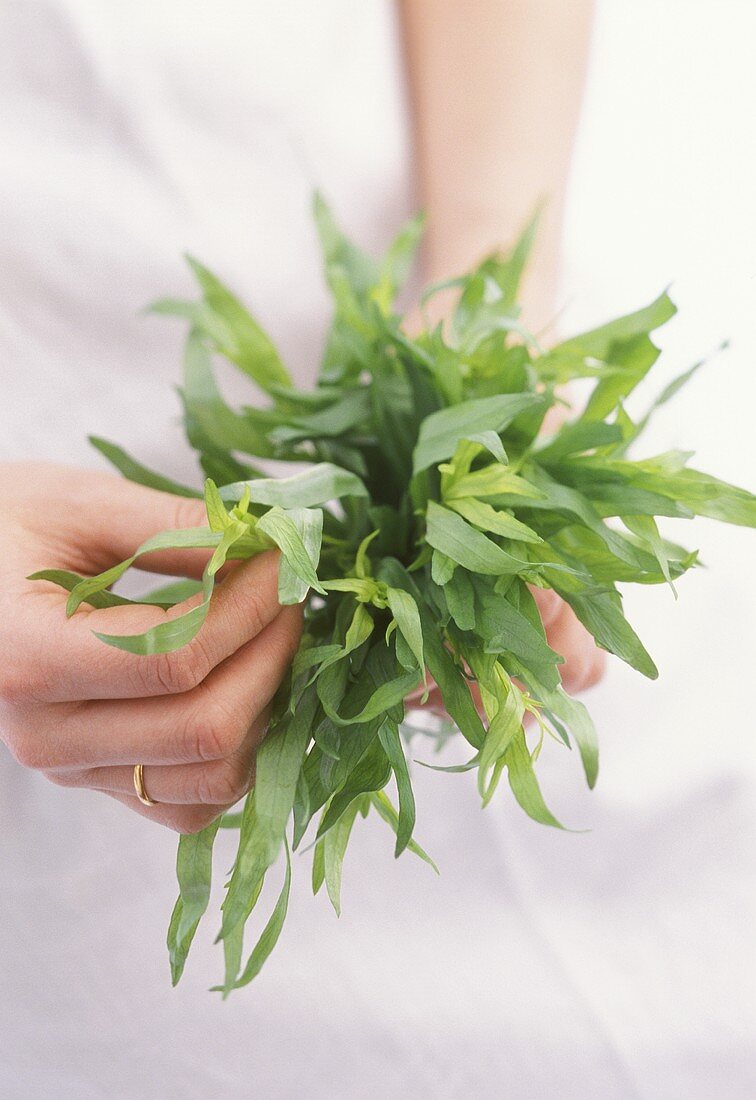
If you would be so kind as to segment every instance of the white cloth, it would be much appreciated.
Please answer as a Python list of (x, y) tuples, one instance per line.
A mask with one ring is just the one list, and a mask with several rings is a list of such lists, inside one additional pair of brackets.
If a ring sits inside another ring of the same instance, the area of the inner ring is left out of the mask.
[[(254, 985), (223, 1004), (206, 990), (221, 974), (212, 914), (199, 933), (180, 988), (170, 989), (163, 935), (174, 896), (174, 838), (100, 795), (56, 789), (0, 754), (0, 1095), (16, 1098), (186, 1100), (224, 1096), (376, 1098), (394, 1093), (429, 1098), (744, 1098), (753, 1096), (753, 771), (745, 742), (753, 608), (747, 598), (748, 532), (715, 532), (709, 524), (700, 536), (711, 570), (684, 584), (678, 608), (659, 591), (635, 593), (627, 603), (662, 667), (662, 682), (651, 686), (617, 664), (589, 701), (599, 721), (604, 754), (599, 789), (587, 795), (575, 760), (547, 745), (542, 762), (543, 785), (560, 818), (590, 834), (557, 834), (526, 821), (505, 793), (482, 815), (467, 779), (416, 769), (420, 839), (442, 865), (440, 880), (409, 855), (394, 863), (390, 838), (377, 823), (359, 825), (345, 868), (344, 915), (337, 923), (324, 898), (310, 898), (307, 860), (298, 860), (289, 921), (279, 947)], [(302, 380), (317, 360), (328, 315), (308, 209), (312, 187), (321, 185), (357, 240), (379, 249), (412, 206), (409, 147), (393, 13), (388, 3), (346, 0), (104, 4), (99, 0), (0, 3), (0, 370), (3, 374), (0, 456), (100, 464), (84, 443), (88, 431), (115, 439), (148, 463), (186, 478), (191, 467), (170, 385), (177, 380), (181, 326), (135, 313), (157, 295), (191, 292), (180, 251), (195, 252), (248, 299)], [(632, 61), (643, 50), (651, 88), (662, 87), (669, 58), (647, 41), (644, 21), (617, 3), (605, 6), (568, 228), (573, 284), (591, 292), (589, 321), (649, 289), (649, 268), (687, 271), (691, 321), (676, 349), (713, 334), (701, 321), (717, 261), (712, 243), (705, 274), (687, 252), (673, 192), (661, 191), (664, 220), (653, 209), (665, 174), (622, 160), (623, 79), (637, 89)], [(730, 363), (728, 383), (742, 386), (737, 409), (710, 377), (682, 408), (712, 470), (745, 482), (754, 393), (745, 356)], [(677, 248), (653, 251), (602, 197), (610, 193), (635, 208), (638, 224), (680, 226)], [(712, 89), (751, 70), (744, 13), (740, 54), (685, 93), (707, 102)], [(709, 57), (718, 40), (685, 6), (688, 56)], [(676, 162), (662, 140), (655, 93), (645, 108), (646, 139), (672, 175)], [(676, 3), (653, 13), (672, 36), (684, 24)], [(739, 239), (747, 232), (736, 201), (720, 212)], [(653, 442), (677, 444), (676, 422), (662, 419)], [(217, 878), (230, 863), (233, 837), (219, 837)], [(724, 267), (745, 279), (748, 265), (730, 249)], [(601, 170), (607, 184), (598, 198), (591, 188)], [(731, 90), (733, 110), (749, 86)]]

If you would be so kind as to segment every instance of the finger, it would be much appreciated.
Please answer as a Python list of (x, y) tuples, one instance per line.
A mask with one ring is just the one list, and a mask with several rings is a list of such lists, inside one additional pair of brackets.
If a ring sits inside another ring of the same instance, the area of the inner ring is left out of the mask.
[(184, 694), (158, 699), (91, 701), (73, 709), (64, 705), (41, 708), (26, 715), (26, 721), (37, 720), (32, 736), (16, 737), (12, 750), (26, 765), (50, 772), (65, 770), (140, 763), (163, 765), (205, 762), (233, 756), (245, 746), (251, 727), (268, 706), (296, 650), (301, 629), (301, 608), (287, 606), (265, 630), (223, 663), (197, 688)]
[[(183, 614), (201, 601), (199, 594), (166, 611), (146, 604), (102, 609), (80, 608), (71, 619), (66, 619), (62, 604), (48, 607), (32, 618), (26, 636), (19, 638), (13, 659), (19, 683), (5, 691), (32, 701), (55, 702), (91, 699), (144, 697), (189, 691), (201, 683), (211, 670), (267, 626), (282, 610), (277, 598), (278, 552), (269, 551), (235, 568), (215, 590), (204, 624), (195, 638), (176, 652), (137, 656), (104, 643), (93, 632), (120, 635), (137, 634)], [(9, 668), (4, 679), (12, 679), (14, 669)]]
[[(254, 750), (264, 737), (269, 715), (268, 709), (249, 728), (245, 745), (228, 757), (217, 761), (166, 766), (148, 766), (143, 769), (144, 788), (149, 797), (161, 804), (223, 806), (236, 804), (250, 788), (254, 779)], [(91, 788), (108, 793), (135, 794), (133, 765), (89, 769), (67, 774), (61, 785)]]
[(561, 613), (564, 603), (561, 597), (552, 589), (543, 589), (536, 587), (531, 587), (530, 589), (540, 613), (541, 619), (546, 630), (557, 620)]
[(168, 804), (151, 807), (145, 806), (134, 796), (115, 793), (108, 795), (139, 815), (182, 834), (195, 834), (210, 825), (228, 807), (206, 806), (183, 806)]
[[(139, 545), (158, 532), (206, 525), (207, 519), (203, 501), (147, 488), (108, 473), (40, 466), (40, 490), (45, 496), (45, 518), (50, 535), (36, 552), (40, 560), (29, 562), (29, 570), (59, 566), (87, 573), (97, 572), (131, 556)], [(166, 550), (138, 559), (138, 567), (178, 575), (199, 576), (208, 559), (208, 551), (201, 550)], [(29, 518), (38, 523), (32, 511), (37, 505), (37, 494), (29, 492), (28, 499)]]
[(564, 664), (559, 667), (563, 685), (568, 692), (575, 693), (595, 684), (602, 675), (606, 656), (598, 648), (593, 638), (566, 603), (562, 603), (560, 612), (557, 618), (548, 629), (548, 641), (550, 646), (564, 657)]

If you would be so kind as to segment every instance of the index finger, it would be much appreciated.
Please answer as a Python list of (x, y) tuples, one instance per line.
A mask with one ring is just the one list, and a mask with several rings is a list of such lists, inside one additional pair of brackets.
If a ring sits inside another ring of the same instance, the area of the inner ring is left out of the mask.
[(226, 579), (216, 586), (205, 621), (195, 638), (176, 652), (137, 655), (109, 646), (94, 634), (137, 634), (181, 615), (202, 601), (201, 593), (166, 611), (149, 605), (132, 605), (98, 610), (81, 607), (70, 620), (65, 618), (65, 598), (58, 593), (44, 593), (50, 601), (44, 613), (30, 618), (25, 637), (19, 639), (7, 677), (18, 679), (13, 695), (30, 701), (55, 702), (110, 698), (130, 698), (172, 694), (192, 690), (219, 664), (265, 628), (282, 610), (277, 595), (278, 553), (271, 550), (233, 568)]

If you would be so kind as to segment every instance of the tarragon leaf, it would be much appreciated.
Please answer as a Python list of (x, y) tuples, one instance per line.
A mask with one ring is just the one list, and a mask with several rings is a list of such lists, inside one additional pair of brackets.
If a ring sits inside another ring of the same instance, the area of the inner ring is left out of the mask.
[(413, 472), (417, 474), (453, 455), (459, 441), (486, 431), (500, 432), (525, 410), (543, 402), (539, 395), (530, 393), (517, 394), (505, 394), (492, 397), (469, 400), (453, 407), (443, 409), (427, 417), (422, 423), (418, 440), (414, 453)]
[(180, 838), (177, 859), (177, 875), (180, 891), (169, 928), (168, 943), (173, 985), (177, 984), (182, 975), (189, 949), (199, 923), (207, 908), (210, 896), (212, 869), (212, 853), (214, 842), (220, 823), (220, 818), (196, 835), (185, 835)]
[(252, 503), (270, 506), (279, 506), (286, 509), (311, 508), (345, 496), (360, 497), (367, 496), (367, 490), (361, 479), (351, 472), (329, 463), (319, 463), (295, 475), (282, 478), (264, 478), (232, 483), (221, 488), (220, 495), (224, 501), (239, 501), (247, 489)]
[(131, 457), (125, 450), (113, 443), (96, 436), (89, 436), (89, 442), (128, 479), (135, 483), (175, 495), (192, 498), (202, 498), (200, 490), (185, 486), (171, 479), (152, 471)]
[(271, 538), (281, 551), (282, 557), (279, 573), (279, 601), (283, 604), (293, 604), (302, 602), (310, 588), (324, 595), (325, 591), (318, 579), (316, 570), (319, 560), (322, 536), (323, 514), (319, 509), (296, 508), (286, 511), (275, 505), (257, 522), (257, 529)]
[(359, 802), (354, 800), (334, 825), (318, 843), (322, 845), (323, 859), (323, 875), (328, 895), (337, 916), (341, 915), (341, 887), (343, 862), (352, 828), (359, 808)]
[(395, 854), (397, 858), (410, 842), (415, 822), (415, 802), (408, 767), (397, 724), (388, 719), (379, 728), (378, 736), (395, 776), (399, 798), (399, 812), (397, 824), (397, 837)]
[(514, 574), (533, 569), (532, 563), (509, 554), (481, 532), (469, 524), (458, 514), (431, 501), (428, 506), (426, 539), (432, 547), (472, 572), (495, 576), (506, 574)]
[(278, 942), (285, 920), (287, 912), (291, 885), (291, 859), (287, 842), (285, 848), (286, 855), (285, 876), (281, 892), (269, 919), (241, 975), (234, 983), (232, 988), (237, 989), (247, 985), (257, 976)]

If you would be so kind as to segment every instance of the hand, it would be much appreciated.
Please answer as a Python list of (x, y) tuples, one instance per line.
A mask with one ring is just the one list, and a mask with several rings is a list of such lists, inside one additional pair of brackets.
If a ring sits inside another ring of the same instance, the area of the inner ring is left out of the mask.
[[(563, 686), (569, 694), (573, 695), (596, 685), (604, 675), (606, 663), (606, 653), (597, 647), (592, 637), (576, 616), (567, 603), (552, 590), (531, 589), (539, 608), (546, 631), (548, 644), (566, 660), (559, 667)], [(446, 715), (440, 690), (432, 680), (426, 703), (421, 703), (425, 691), (421, 688), (416, 689), (408, 699), (408, 705), (412, 708), (426, 708), (441, 716)], [(470, 689), (477, 708), (483, 718), (485, 715), (477, 684), (471, 682)]]
[(565, 662), (559, 668), (564, 688), (569, 694), (575, 694), (596, 685), (604, 675), (606, 664), (606, 652), (597, 646), (592, 636), (578, 619), (569, 605), (552, 590), (532, 589), (533, 595), (540, 611), (550, 647), (565, 658)]
[[(243, 796), (252, 784), (255, 749), (264, 735), (270, 702), (298, 646), (301, 629), (301, 608), (280, 606), (277, 599), (278, 556), (273, 551), (227, 569), (215, 593), (204, 626), (192, 643), (175, 653), (137, 656), (103, 644), (92, 632), (136, 634), (199, 603), (197, 596), (168, 611), (143, 605), (96, 610), (84, 604), (69, 621), (65, 615), (66, 593), (50, 583), (24, 580), (34, 570), (57, 567), (93, 575), (129, 556), (140, 543), (158, 531), (200, 525), (206, 520), (202, 502), (144, 488), (110, 475), (38, 464), (2, 464), (0, 468), (0, 736), (20, 764), (39, 770), (55, 784), (103, 791), (142, 815), (182, 832), (197, 832)], [(152, 571), (199, 578), (210, 551), (184, 549), (145, 556), (138, 564)], [(147, 808), (135, 797), (133, 767), (143, 762), (146, 792), (159, 804)]]

